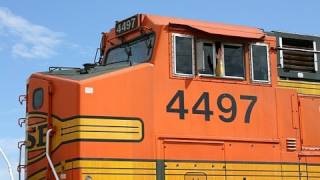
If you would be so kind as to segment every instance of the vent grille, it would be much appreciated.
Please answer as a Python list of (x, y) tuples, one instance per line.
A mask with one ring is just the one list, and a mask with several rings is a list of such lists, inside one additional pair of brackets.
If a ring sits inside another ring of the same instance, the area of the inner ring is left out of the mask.
[(288, 138), (286, 139), (287, 145), (287, 150), (290, 151), (296, 151), (297, 146), (295, 145), (297, 145), (296, 142), (296, 138)]
[(308, 40), (295, 39), (287, 38), (282, 38), (282, 44), (280, 44), (280, 48), (282, 48), (282, 54), (283, 62), (282, 66), (285, 72), (286, 71), (290, 71), (309, 72), (313, 73), (316, 72), (314, 49), (315, 51), (315, 45), (314, 41)]

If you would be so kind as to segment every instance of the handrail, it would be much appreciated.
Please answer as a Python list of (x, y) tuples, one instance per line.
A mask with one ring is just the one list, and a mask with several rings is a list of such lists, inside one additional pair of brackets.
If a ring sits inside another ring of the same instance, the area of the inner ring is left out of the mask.
[(49, 147), (50, 141), (49, 143), (50, 138), (50, 134), (52, 130), (53, 129), (49, 129), (46, 133), (46, 157), (47, 159), (51, 169), (53, 173), (56, 180), (59, 180), (59, 178), (56, 171), (55, 170), (54, 166), (50, 157), (50, 153), (48, 152), (50, 152)]
[(14, 180), (12, 169), (11, 163), (9, 161), (6, 155), (0, 146), (0, 152), (4, 158), (7, 164), (9, 173), (10, 175), (10, 179), (13, 180)]
[(278, 47), (275, 49), (282, 50), (296, 51), (305, 52), (316, 53), (320, 53), (320, 51), (314, 50), (303, 49), (297, 48), (290, 48), (282, 47)]
[(18, 142), (19, 154), (19, 159), (18, 163), (17, 170), (19, 174), (18, 179), (21, 180), (21, 169), (26, 167), (26, 166), (25, 164), (21, 164), (22, 158), (22, 148), (24, 145), (25, 147), (28, 142), (26, 141), (20, 141)]

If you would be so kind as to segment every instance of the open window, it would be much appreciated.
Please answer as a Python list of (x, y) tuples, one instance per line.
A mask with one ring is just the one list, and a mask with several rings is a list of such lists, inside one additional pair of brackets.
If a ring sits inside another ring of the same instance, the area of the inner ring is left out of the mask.
[(194, 47), (193, 43), (194, 41), (192, 36), (179, 34), (173, 34), (172, 38), (173, 46), (173, 51), (172, 55), (173, 59), (173, 70), (175, 75), (184, 76), (193, 76), (194, 74)]
[(197, 51), (197, 73), (201, 76), (223, 77), (230, 78), (240, 79), (244, 79), (245, 75), (244, 74), (244, 57), (243, 46), (240, 44), (224, 44), (220, 42), (211, 42), (207, 40), (199, 40), (196, 45)]
[(216, 64), (216, 50), (215, 43), (207, 41), (198, 41), (197, 44), (197, 66), (198, 74), (201, 76), (215, 76)]
[(319, 70), (320, 66), (319, 64), (320, 56), (319, 58), (320, 42), (320, 37), (313, 36), (309, 36), (294, 34), (278, 32), (273, 32), (277, 36), (278, 52), (278, 68), (279, 76), (283, 79), (305, 80), (308, 81), (320, 81), (320, 74)]
[(269, 83), (270, 81), (270, 70), (269, 59), (268, 46), (267, 44), (257, 43), (251, 45), (251, 77), (253, 81), (258, 82), (262, 82)]

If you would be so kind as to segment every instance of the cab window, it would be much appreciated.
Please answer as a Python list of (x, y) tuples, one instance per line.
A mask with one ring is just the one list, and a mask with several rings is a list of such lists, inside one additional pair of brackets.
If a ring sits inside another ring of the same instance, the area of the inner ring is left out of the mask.
[(216, 63), (216, 53), (215, 44), (211, 42), (203, 42), (199, 41), (201, 42), (197, 42), (197, 57), (198, 61), (197, 62), (197, 66), (198, 74), (201, 76), (213, 76), (215, 75)]
[(122, 44), (108, 51), (105, 61), (105, 65), (115, 64), (116, 63), (127, 62), (131, 64), (139, 64), (145, 62), (147, 62), (151, 57), (154, 44), (154, 33), (151, 33), (140, 37), (130, 42)]
[(234, 44), (224, 44), (220, 42), (216, 42), (198, 41), (197, 44), (197, 68), (199, 76), (207, 76), (222, 77), (237, 78), (244, 79), (245, 75), (244, 74), (244, 54), (242, 45)]
[(244, 58), (243, 49), (242, 45), (236, 45), (228, 44), (224, 44), (223, 47), (223, 54), (224, 60), (223, 58), (224, 68), (224, 74), (226, 77), (243, 78), (244, 78)]
[(173, 57), (173, 67), (174, 73), (175, 75), (186, 76), (193, 76), (194, 74), (194, 67), (193, 46), (193, 38), (192, 36), (177, 34), (173, 34)]
[(270, 80), (269, 60), (268, 53), (268, 46), (265, 44), (252, 44), (251, 47), (251, 71), (252, 79), (253, 81), (262, 82), (269, 82)]

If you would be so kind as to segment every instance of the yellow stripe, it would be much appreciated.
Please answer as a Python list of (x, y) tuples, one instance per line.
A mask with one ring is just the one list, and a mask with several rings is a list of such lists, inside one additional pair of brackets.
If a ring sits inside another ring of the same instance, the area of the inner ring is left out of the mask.
[(27, 179), (30, 180), (37, 180), (45, 178), (46, 174), (46, 170), (43, 170), (33, 175), (28, 177)]
[[(40, 137), (39, 134), (40, 133), (37, 127), (40, 126), (45, 125), (48, 123), (46, 122), (42, 122), (40, 123), (34, 124), (30, 126), (28, 126), (28, 129), (34, 129), (34, 132), (28, 132), (28, 134), (34, 137), (36, 141), (35, 140), (35, 145), (31, 148), (27, 149), (30, 151), (33, 151), (41, 149), (43, 149), (45, 146), (46, 145), (38, 146), (39, 138)], [(47, 128), (43, 128), (43, 133), (45, 134), (47, 130)], [(45, 142), (45, 136), (42, 136), (42, 141)]]
[(29, 164), (42, 159), (45, 157), (45, 149), (42, 153), (37, 156), (34, 157), (30, 159), (28, 157), (27, 162)]
[(66, 164), (66, 168), (70, 168), (71, 167), (70, 164), (72, 163), (73, 168), (99, 168), (97, 169), (102, 168), (130, 168), (135, 169), (133, 168), (138, 168), (155, 169), (156, 167), (156, 166), (155, 162), (134, 161), (113, 161), (95, 160), (75, 160), (77, 161), (67, 162)]
[(155, 180), (156, 176), (156, 162), (127, 161), (107, 161), (99, 160), (95, 161), (91, 160), (77, 160), (75, 161), (66, 163), (65, 168), (67, 170), (70, 168), (74, 168), (81, 169), (82, 179), (86, 179), (86, 176), (91, 176), (95, 180), (103, 179), (114, 180)]
[[(53, 124), (55, 133), (52, 139), (52, 149), (56, 148), (62, 143), (68, 141), (85, 139), (87, 140), (120, 141), (139, 141), (143, 139), (143, 126), (142, 122), (138, 119), (125, 119), (107, 118), (109, 119), (101, 118), (87, 118), (75, 118), (64, 122), (57, 119), (53, 117)], [(36, 130), (33, 132), (29, 132), (29, 135), (33, 136), (36, 140), (36, 145), (32, 148), (27, 149), (30, 151), (37, 150), (45, 147), (45, 143), (41, 146), (37, 146), (39, 141), (39, 137), (42, 137), (42, 141), (45, 142), (45, 136), (39, 136), (40, 131), (36, 128), (41, 125), (47, 124), (47, 122), (42, 123), (38, 123), (28, 127)], [(46, 118), (46, 116), (39, 114), (31, 114), (27, 117), (32, 118), (42, 117)], [(43, 128), (43, 132), (44, 134), (48, 128)]]
[(308, 177), (313, 178), (320, 179), (320, 166), (312, 165), (308, 165), (307, 170), (308, 168)]
[[(208, 180), (215, 179), (224, 179), (226, 175), (230, 180), (243, 180), (244, 177), (251, 180), (268, 180), (272, 179), (279, 180), (294, 180), (298, 179), (300, 174), (302, 180), (306, 180), (307, 178), (306, 165), (301, 165), (297, 164), (265, 163), (220, 163), (184, 162), (167, 162), (165, 171), (166, 175), (166, 180), (184, 180), (185, 176), (189, 173), (193, 173), (192, 178), (201, 180), (203, 174), (207, 176), (206, 179)], [(309, 167), (313, 170), (319, 172), (319, 174), (314, 172), (308, 177), (320, 178), (320, 165), (318, 166), (312, 166), (308, 166), (308, 170), (311, 171)], [(194, 175), (198, 173), (198, 176)]]
[[(211, 163), (207, 162), (180, 162), (165, 162), (165, 180), (190, 180), (194, 179), (205, 180), (222, 180), (227, 176), (229, 180), (243, 180), (244, 176), (248, 180), (295, 180), (299, 179), (299, 167), (302, 172), (301, 176), (301, 180), (306, 180), (307, 176), (305, 172), (308, 167), (308, 175), (309, 179), (320, 179), (320, 165), (300, 165), (296, 164), (254, 163), (231, 163), (215, 162)], [(94, 179), (127, 180), (156, 180), (156, 161), (132, 161), (128, 160), (124, 161), (110, 160), (75, 160), (68, 162), (61, 162), (59, 166), (55, 166), (58, 173), (63, 169), (66, 171), (74, 169), (79, 169), (83, 180), (86, 176), (90, 176)], [(45, 176), (46, 171), (42, 171), (27, 179), (39, 179)]]
[(201, 163), (183, 162), (166, 162), (165, 164), (166, 168), (165, 172), (166, 174), (170, 174), (170, 176), (179, 175), (183, 175), (189, 173), (195, 173), (200, 171), (208, 175), (212, 175), (223, 176), (225, 175), (225, 163)]
[(53, 149), (63, 142), (78, 139), (90, 139), (94, 140), (117, 141), (137, 141), (142, 140), (143, 136), (143, 125), (141, 121), (137, 119), (130, 119), (126, 120), (109, 118), (111, 119), (89, 118), (77, 118), (63, 122), (59, 121), (60, 120), (54, 118), (53, 123), (55, 127), (61, 127), (56, 129), (56, 135), (53, 139)]
[(282, 87), (290, 88), (295, 89), (299, 92), (297, 93), (303, 94), (316, 95), (320, 95), (320, 83), (306, 82), (297, 81), (279, 80), (278, 83), (279, 86)]

